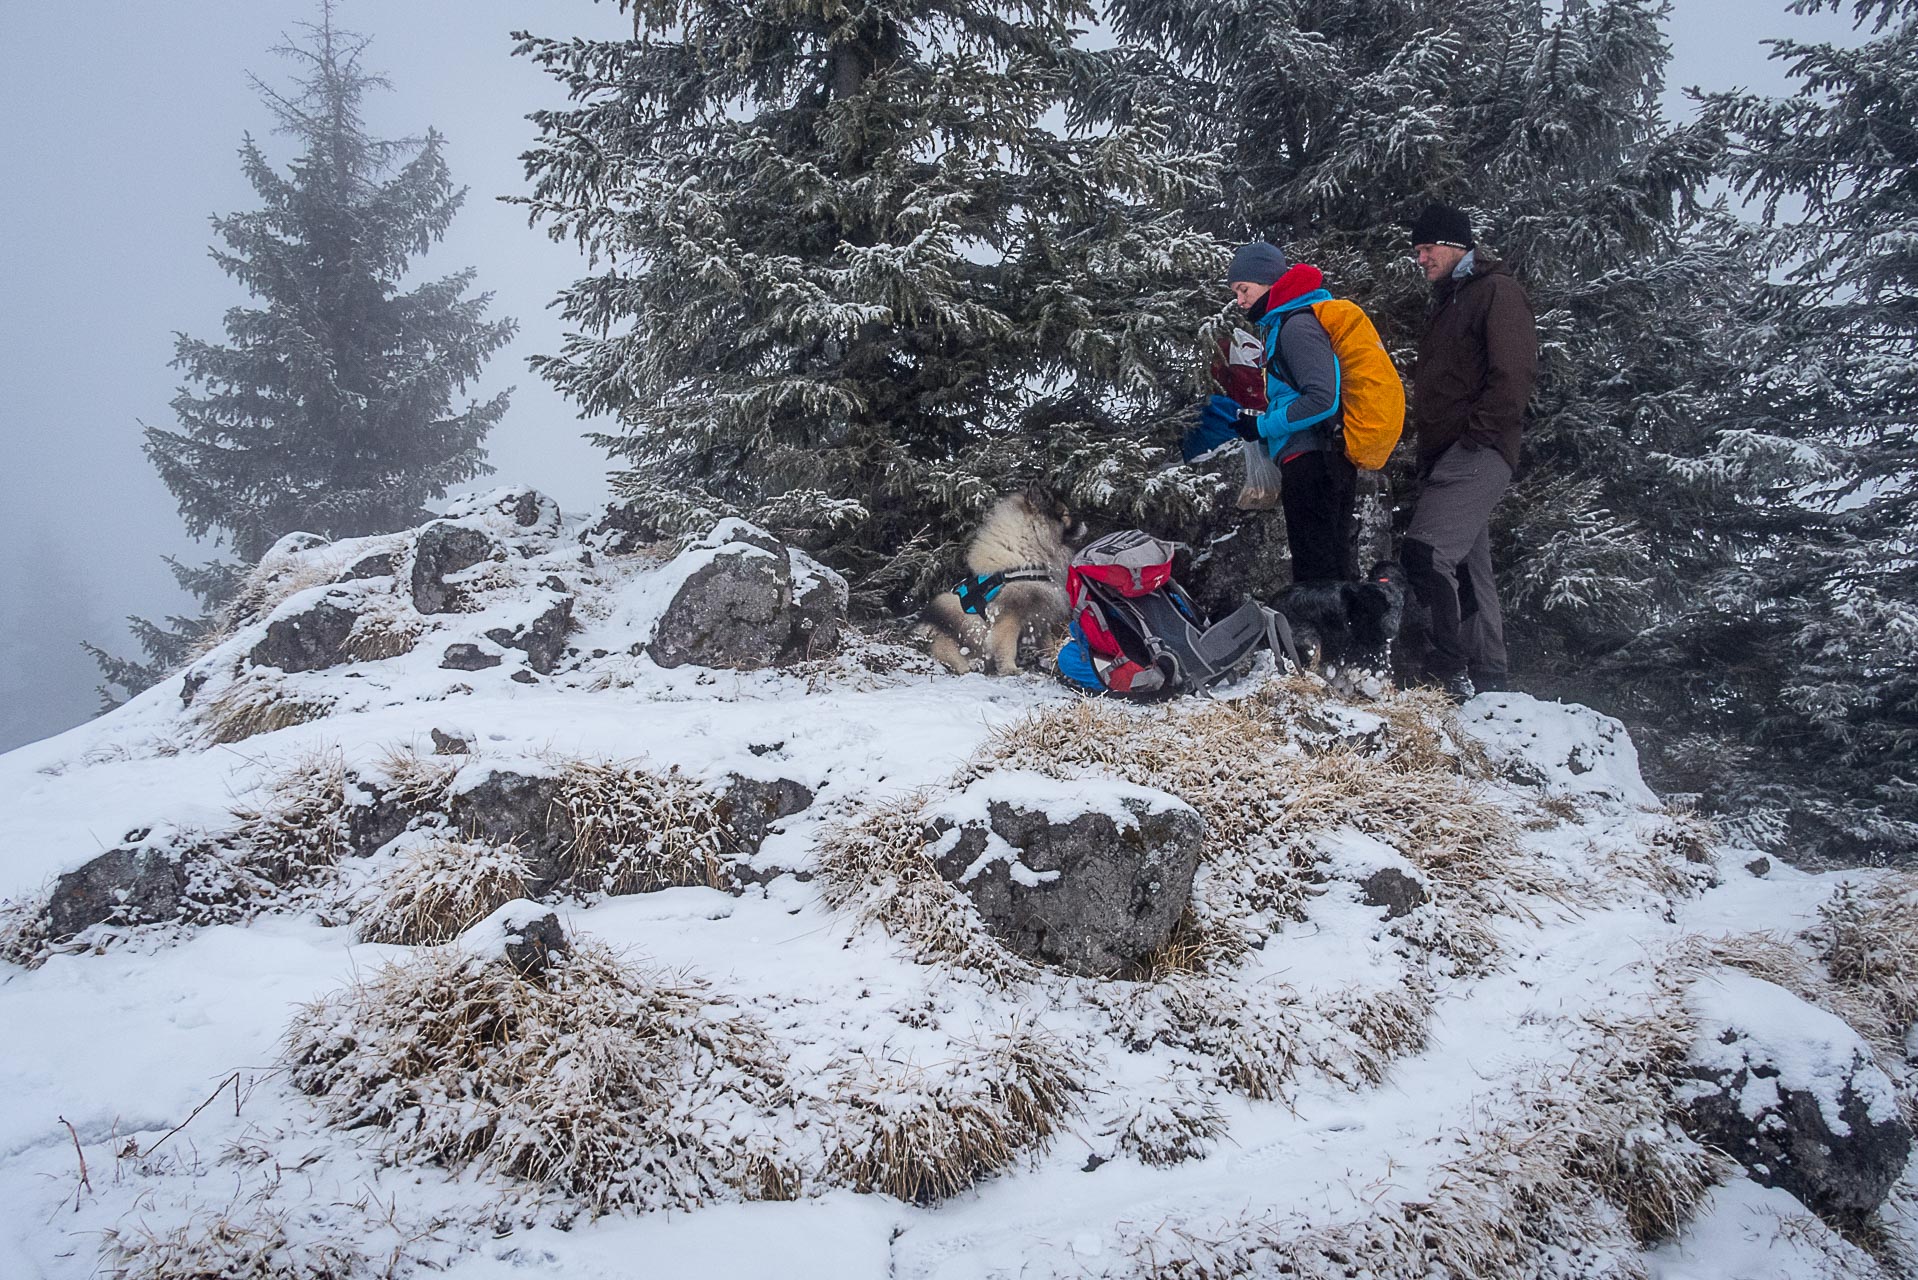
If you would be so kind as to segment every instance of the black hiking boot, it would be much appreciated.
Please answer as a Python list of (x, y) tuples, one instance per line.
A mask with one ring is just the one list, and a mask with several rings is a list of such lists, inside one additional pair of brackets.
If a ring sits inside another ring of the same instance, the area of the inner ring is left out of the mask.
[(1473, 698), (1476, 692), (1472, 678), (1466, 673), (1460, 672), (1441, 678), (1440, 688), (1448, 700), (1455, 705), (1461, 705)]

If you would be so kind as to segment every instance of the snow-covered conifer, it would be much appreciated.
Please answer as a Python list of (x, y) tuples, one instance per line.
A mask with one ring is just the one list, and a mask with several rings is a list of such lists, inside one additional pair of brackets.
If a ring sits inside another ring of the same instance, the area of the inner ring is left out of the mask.
[[(361, 67), (367, 39), (334, 26), (331, 0), (321, 0), (319, 21), (304, 26), (305, 39), (277, 49), (301, 67), (289, 92), (255, 81), (264, 104), (302, 151), (283, 173), (250, 135), (238, 154), (261, 207), (212, 219), (222, 245), (210, 254), (256, 301), (227, 311), (225, 344), (178, 334), (173, 362), (195, 385), (172, 400), (179, 430), (147, 428), (145, 451), (176, 500), (190, 534), (224, 540), (241, 563), (252, 564), (285, 533), (300, 530), (335, 538), (400, 529), (421, 520), (424, 503), (487, 471), (481, 442), (507, 409), (509, 392), (458, 407), (454, 401), (516, 328), (512, 320), (485, 318), (491, 294), (468, 295), (473, 269), (406, 287), (409, 263), (444, 236), (465, 195), (451, 183), (441, 135), (431, 129), (423, 139), (381, 139), (370, 133), (361, 111), (364, 96), (385, 82)], [(100, 657), (107, 681), (135, 692), (177, 663), (208, 621), (176, 618), (168, 626), (135, 621), (146, 663)], [(180, 580), (211, 608), (233, 575), (210, 565)]]
[(1906, 861), (1918, 850), (1918, 562), (1918, 194), (1912, 183), (1918, 154), (1918, 3), (1913, 0), (1801, 0), (1796, 12), (1847, 9), (1871, 37), (1855, 48), (1774, 40), (1773, 56), (1789, 66), (1797, 92), (1782, 99), (1730, 93), (1707, 100), (1707, 115), (1732, 136), (1731, 175), (1741, 192), (1759, 201), (1767, 233), (1760, 254), (1776, 275), (1761, 299), (1767, 332), (1747, 422), (1722, 436), (1707, 462), (1715, 476), (1756, 471), (1767, 479), (1764, 534), (1700, 584), (1696, 607), (1641, 642), (1643, 665), (1673, 667), (1689, 658), (1710, 733), (1696, 738), (1692, 785), (1718, 799), (1768, 805), (1788, 846), (1844, 859)]
[(536, 368), (586, 411), (616, 414), (617, 428), (597, 438), (624, 464), (618, 487), (689, 525), (729, 510), (796, 532), (848, 570), (867, 601), (904, 598), (946, 581), (958, 537), (1004, 487), (1039, 480), (1125, 519), (1178, 519), (1194, 509), (1200, 480), (1159, 470), (1196, 389), (1195, 320), (1216, 304), (1201, 292), (1224, 265), (1220, 246), (1177, 216), (1180, 206), (1211, 184), (1211, 156), (1172, 144), (1166, 108), (1098, 122), (1073, 97), (1072, 23), (1090, 16), (1077, 0), (886, 0), (854, 8), (813, 0), (771, 9), (686, 1), (635, 6), (631, 40), (522, 37), (519, 50), (569, 86), (571, 106), (535, 114), (541, 138), (527, 156), (529, 216), (590, 251), (598, 269), (560, 294), (573, 334)]

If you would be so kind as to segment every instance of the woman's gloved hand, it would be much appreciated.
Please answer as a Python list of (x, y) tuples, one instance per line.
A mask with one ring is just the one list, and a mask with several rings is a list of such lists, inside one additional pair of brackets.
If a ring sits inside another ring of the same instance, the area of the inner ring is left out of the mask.
[(1247, 412), (1228, 396), (1214, 393), (1201, 409), (1198, 421), (1186, 434), (1181, 443), (1182, 456), (1188, 464), (1206, 461), (1241, 439), (1258, 439), (1257, 416)]

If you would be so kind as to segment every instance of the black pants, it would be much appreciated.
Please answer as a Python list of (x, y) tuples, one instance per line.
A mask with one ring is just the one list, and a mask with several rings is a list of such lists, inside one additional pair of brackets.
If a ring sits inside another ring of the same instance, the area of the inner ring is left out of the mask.
[(1356, 487), (1356, 467), (1340, 449), (1319, 449), (1300, 454), (1281, 464), (1281, 495), (1291, 556), (1293, 582), (1355, 579), (1353, 528)]

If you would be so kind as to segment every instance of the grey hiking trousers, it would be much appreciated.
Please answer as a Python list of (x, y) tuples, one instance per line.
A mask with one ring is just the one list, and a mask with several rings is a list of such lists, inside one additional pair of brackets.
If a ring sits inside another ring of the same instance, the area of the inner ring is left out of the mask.
[(1512, 478), (1512, 470), (1495, 448), (1472, 448), (1461, 441), (1442, 453), (1425, 477), (1401, 553), (1413, 589), (1427, 611), (1431, 649), (1427, 674), (1440, 679), (1467, 671), (1476, 682), (1491, 684), (1506, 678), (1508, 661), (1490, 553), (1489, 518)]

